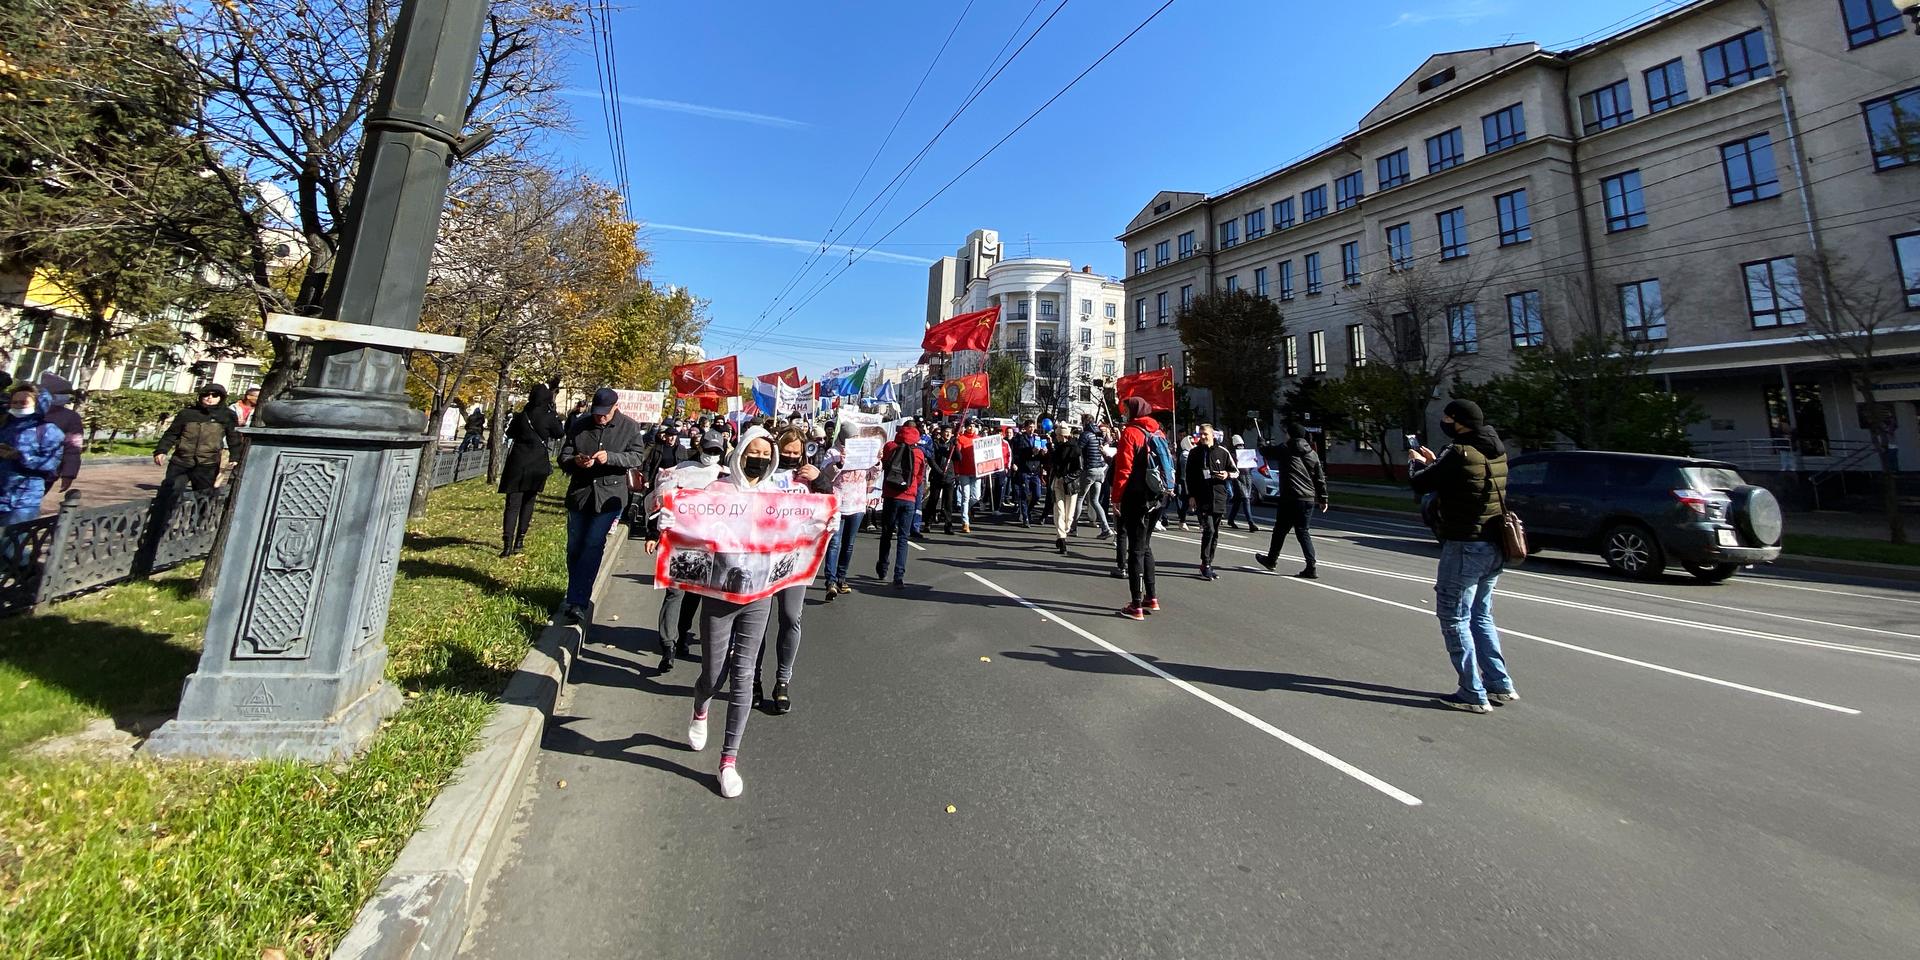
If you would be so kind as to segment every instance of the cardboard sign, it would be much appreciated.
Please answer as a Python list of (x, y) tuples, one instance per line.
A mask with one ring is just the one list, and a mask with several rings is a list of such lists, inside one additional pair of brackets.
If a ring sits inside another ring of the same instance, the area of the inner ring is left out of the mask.
[(725, 486), (675, 490), (662, 497), (660, 519), (662, 537), (656, 560), (654, 586), (680, 590), (743, 604), (772, 595), (782, 589), (810, 582), (816, 573), (837, 515), (834, 495), (778, 491), (747, 491)]
[(1257, 450), (1250, 447), (1241, 447), (1235, 451), (1236, 455), (1236, 467), (1241, 470), (1254, 470), (1259, 467)]
[(640, 391), (616, 389), (620, 412), (639, 423), (656, 424), (664, 419), (665, 393), (657, 391)]
[(1005, 470), (1007, 466), (1006, 445), (1002, 437), (994, 436), (980, 436), (973, 439), (971, 444), (973, 476), (985, 476)]
[(865, 470), (877, 465), (886, 440), (891, 436), (878, 413), (864, 413), (857, 410), (843, 409), (838, 415), (836, 434), (846, 469)]

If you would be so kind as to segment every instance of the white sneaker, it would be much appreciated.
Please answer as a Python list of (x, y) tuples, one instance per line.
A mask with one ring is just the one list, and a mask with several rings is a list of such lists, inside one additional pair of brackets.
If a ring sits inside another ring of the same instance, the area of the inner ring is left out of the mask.
[(742, 795), (744, 788), (744, 782), (737, 768), (737, 764), (723, 764), (720, 769), (718, 777), (721, 796), (728, 798), (736, 798)]
[(707, 719), (697, 717), (690, 720), (687, 739), (690, 747), (696, 752), (703, 751), (707, 741)]

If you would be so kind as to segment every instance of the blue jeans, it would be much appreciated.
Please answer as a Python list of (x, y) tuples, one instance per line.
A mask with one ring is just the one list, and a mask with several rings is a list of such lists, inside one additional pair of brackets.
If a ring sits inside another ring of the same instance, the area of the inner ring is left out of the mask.
[(850, 564), (855, 540), (864, 516), (864, 511), (840, 516), (828, 543), (823, 561), (822, 568), (829, 584), (845, 582)]
[(615, 500), (599, 512), (587, 512), (569, 508), (567, 514), (567, 553), (568, 585), (565, 603), (576, 606), (585, 606), (590, 602), (592, 589), (601, 565), (607, 537), (622, 511), (623, 503)]
[(970, 527), (970, 512), (973, 505), (978, 500), (981, 481), (979, 477), (955, 477), (955, 508), (962, 524)]
[(903, 582), (914, 512), (914, 501), (906, 499), (889, 499), (884, 502), (882, 509), (882, 524), (876, 575), (884, 578), (891, 549), (897, 547), (897, 555), (894, 559), (892, 578), (895, 582)]
[(1046, 487), (1038, 470), (1034, 469), (1018, 473), (1016, 492), (1018, 514), (1023, 524), (1031, 521), (1031, 514), (1036, 507), (1043, 510), (1047, 496)]
[(1442, 634), (1459, 681), (1458, 696), (1469, 701), (1486, 703), (1488, 692), (1511, 692), (1514, 686), (1506, 667), (1492, 613), (1493, 593), (1505, 561), (1498, 545), (1486, 541), (1444, 541), (1436, 578), (1436, 611), (1441, 623)]
[(929, 484), (923, 479), (915, 494), (913, 515), (914, 519), (914, 533), (924, 532), (925, 526), (923, 516), (923, 509)]

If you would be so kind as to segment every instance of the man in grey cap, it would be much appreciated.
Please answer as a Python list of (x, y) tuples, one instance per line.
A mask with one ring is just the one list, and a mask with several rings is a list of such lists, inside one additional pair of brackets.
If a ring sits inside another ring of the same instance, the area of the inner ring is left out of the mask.
[(571, 478), (566, 492), (568, 585), (563, 614), (574, 623), (583, 621), (604, 552), (605, 542), (626, 501), (629, 483), (628, 470), (643, 464), (646, 452), (644, 436), (637, 422), (617, 412), (618, 393), (608, 387), (595, 392), (590, 409), (569, 428), (559, 455), (559, 468)]

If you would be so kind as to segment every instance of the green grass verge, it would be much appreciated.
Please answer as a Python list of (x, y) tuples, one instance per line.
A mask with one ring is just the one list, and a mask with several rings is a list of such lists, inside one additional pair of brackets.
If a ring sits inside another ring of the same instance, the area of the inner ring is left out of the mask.
[(1896, 544), (1888, 541), (1788, 533), (1783, 538), (1783, 554), (1842, 560), (1920, 566), (1920, 544)]
[(97, 717), (125, 718), (171, 709), (196, 661), (207, 606), (191, 598), (192, 570), (113, 588), (8, 622), (0, 648), (0, 957), (257, 958), (270, 948), (292, 957), (325, 957), (343, 934), (491, 713), (493, 701), (564, 590), (564, 522), (558, 502), (545, 501), (523, 556), (497, 559), (500, 497), (480, 480), (437, 490), (426, 518), (410, 527), (389, 620), (390, 674), (410, 699), (359, 758), (342, 764), (119, 761), (31, 756), (20, 747), (45, 735), (77, 729)]
[(118, 440), (97, 442), (88, 446), (86, 451), (89, 455), (104, 456), (152, 456), (157, 443), (157, 439), (141, 441)]

